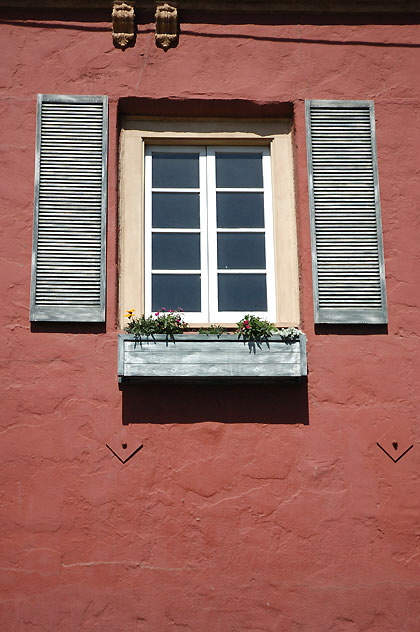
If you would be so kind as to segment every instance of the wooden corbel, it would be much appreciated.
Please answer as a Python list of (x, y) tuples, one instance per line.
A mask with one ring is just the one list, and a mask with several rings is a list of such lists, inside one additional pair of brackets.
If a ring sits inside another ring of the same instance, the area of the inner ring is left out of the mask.
[(157, 46), (161, 48), (166, 52), (168, 48), (176, 46), (178, 41), (178, 21), (177, 8), (172, 4), (157, 2), (155, 15), (156, 25), (155, 40)]
[(135, 8), (136, 0), (113, 0), (112, 21), (112, 31), (114, 47), (124, 49), (130, 46), (134, 46), (136, 33), (135, 20)]

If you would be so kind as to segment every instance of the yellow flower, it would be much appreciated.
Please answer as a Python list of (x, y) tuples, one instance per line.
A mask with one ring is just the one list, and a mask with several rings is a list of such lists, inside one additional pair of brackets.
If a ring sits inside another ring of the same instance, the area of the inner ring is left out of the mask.
[(129, 311), (128, 309), (125, 315), (126, 318), (131, 318), (133, 315), (135, 311), (135, 309), (130, 309)]

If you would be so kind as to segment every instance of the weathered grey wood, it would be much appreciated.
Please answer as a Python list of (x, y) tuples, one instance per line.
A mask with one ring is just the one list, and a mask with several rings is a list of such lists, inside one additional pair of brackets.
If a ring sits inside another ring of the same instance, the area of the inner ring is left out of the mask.
[(308, 163), (310, 201), (315, 323), (385, 324), (387, 319), (385, 276), (380, 208), (378, 171), (375, 134), (374, 106), (372, 101), (314, 101), (306, 102)]
[(107, 189), (107, 165), (108, 101), (106, 96), (38, 95), (34, 219), (30, 321), (104, 322), (105, 318), (105, 260)]
[(130, 335), (119, 335), (119, 352), (118, 373), (120, 381), (159, 381), (164, 380), (185, 381), (252, 379), (268, 381), (286, 378), (300, 378), (306, 376), (306, 339), (303, 334), (295, 342), (285, 342), (278, 336), (273, 336), (266, 342), (259, 343), (239, 341), (235, 335), (226, 334), (219, 337), (213, 336), (184, 334), (177, 336), (172, 341), (161, 335), (140, 339)]

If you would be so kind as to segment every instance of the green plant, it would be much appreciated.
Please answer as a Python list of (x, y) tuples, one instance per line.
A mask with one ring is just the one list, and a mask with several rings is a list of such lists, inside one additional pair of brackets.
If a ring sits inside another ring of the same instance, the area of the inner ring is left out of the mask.
[(265, 341), (274, 333), (278, 331), (272, 323), (257, 316), (246, 314), (237, 324), (238, 329), (237, 331), (239, 339), (243, 339), (245, 341)]
[(297, 340), (302, 333), (298, 328), (294, 327), (290, 327), (286, 328), (282, 328), (278, 329), (278, 333), (285, 342), (292, 342)]
[(128, 322), (124, 330), (128, 333), (138, 336), (152, 336), (155, 334), (164, 334), (172, 338), (176, 334), (180, 334), (185, 331), (187, 324), (184, 319), (181, 309), (175, 310), (165, 310), (163, 307), (162, 310), (155, 313), (154, 315), (148, 316), (143, 315), (138, 318), (134, 316), (135, 309), (130, 310), (124, 315), (128, 318)]
[(277, 334), (286, 342), (292, 342), (298, 340), (299, 336), (302, 332), (296, 327), (289, 327), (277, 328), (270, 322), (259, 317), (248, 314), (237, 323), (238, 329), (238, 337), (243, 339), (245, 341), (266, 341), (272, 334)]
[(198, 333), (201, 334), (211, 335), (211, 334), (219, 336), (224, 333), (225, 329), (221, 326), (213, 325), (212, 324), (207, 327), (203, 327), (199, 328)]

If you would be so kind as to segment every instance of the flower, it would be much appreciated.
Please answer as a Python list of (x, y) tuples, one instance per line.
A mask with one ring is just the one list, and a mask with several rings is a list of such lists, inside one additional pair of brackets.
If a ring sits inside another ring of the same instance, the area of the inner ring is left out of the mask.
[(129, 319), (124, 329), (128, 333), (138, 336), (152, 336), (155, 334), (165, 334), (170, 338), (177, 334), (181, 334), (186, 329), (187, 325), (183, 319), (182, 315), (175, 310), (167, 311), (161, 311), (157, 311), (154, 315), (146, 316), (144, 314), (137, 319), (133, 314), (134, 310), (128, 310), (127, 315)]
[(239, 337), (246, 341), (266, 341), (272, 334), (277, 332), (276, 328), (272, 323), (257, 316), (246, 314), (237, 324)]
[(135, 311), (135, 309), (130, 309), (129, 311), (128, 309), (125, 315), (126, 318), (132, 318)]

